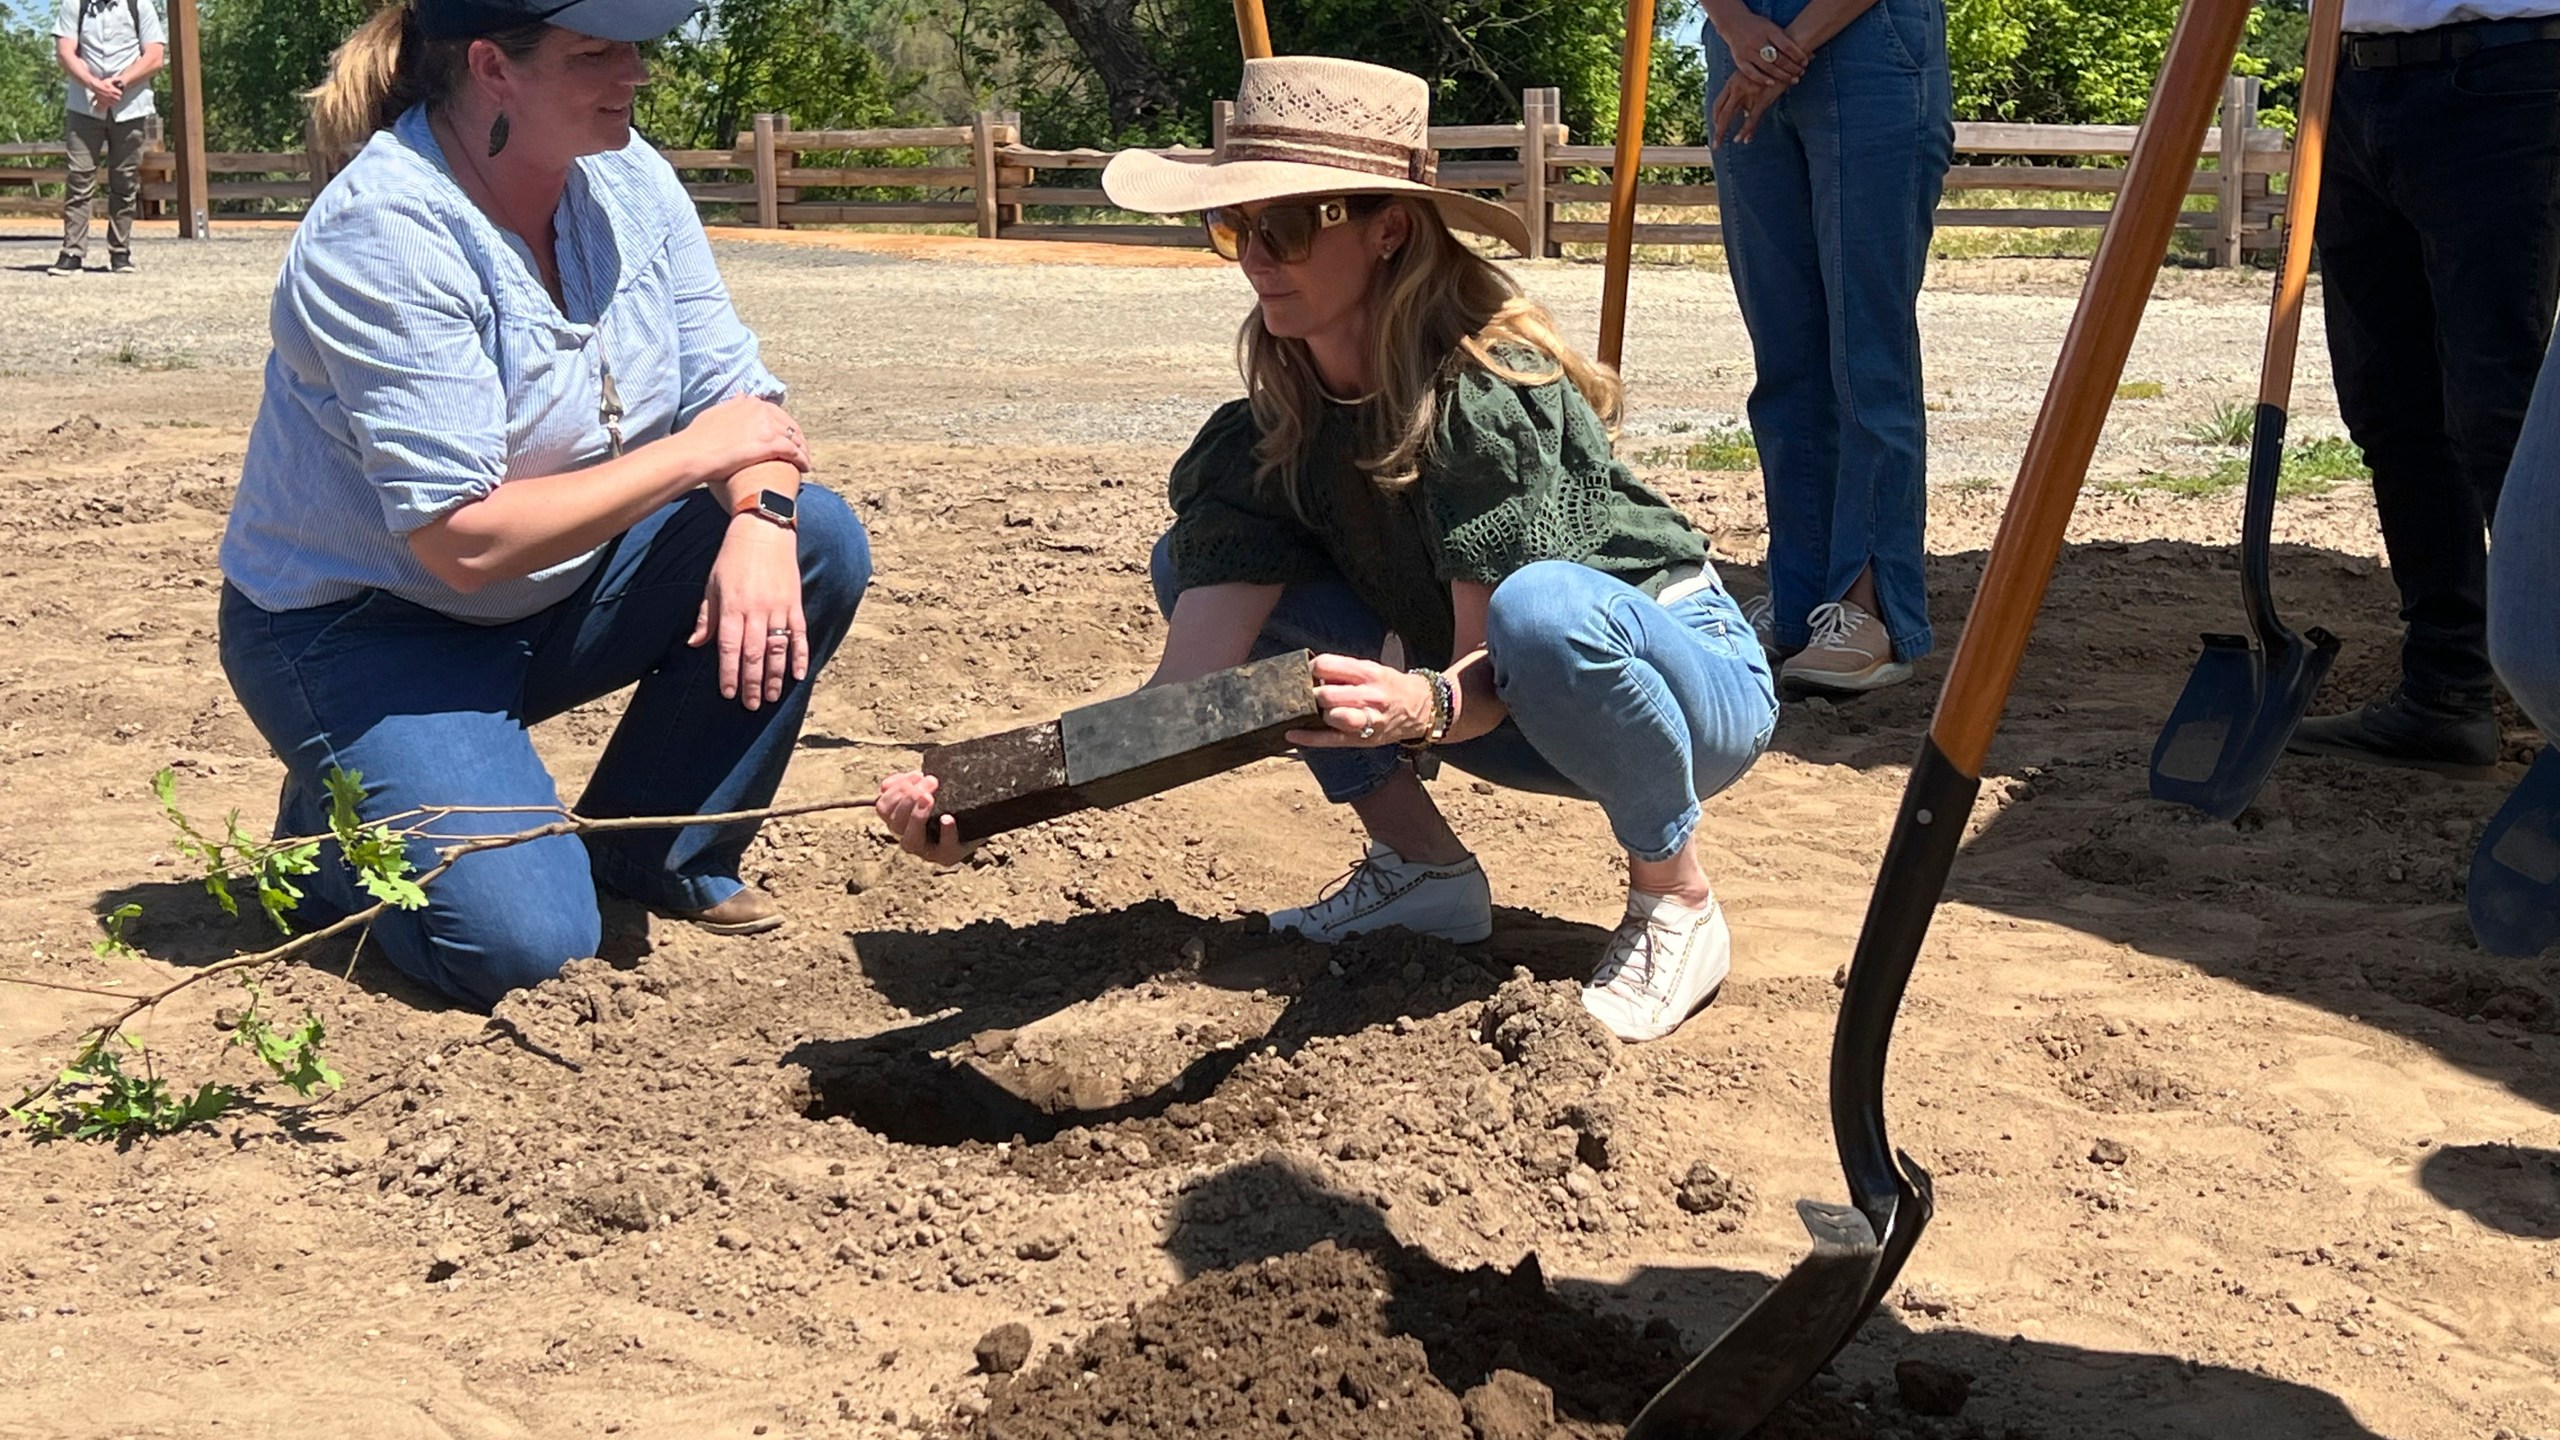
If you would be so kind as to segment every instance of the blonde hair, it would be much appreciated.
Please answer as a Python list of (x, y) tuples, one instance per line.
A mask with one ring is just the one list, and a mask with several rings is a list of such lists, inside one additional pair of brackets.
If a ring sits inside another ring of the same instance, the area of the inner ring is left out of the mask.
[[(1381, 267), (1372, 304), (1373, 364), (1379, 387), (1362, 411), (1357, 463), (1382, 488), (1402, 488), (1418, 479), (1438, 422), (1441, 386), (1470, 365), (1514, 384), (1541, 385), (1562, 380), (1572, 383), (1615, 436), (1622, 390), (1616, 373), (1579, 353), (1562, 337), (1550, 312), (1523, 294), (1508, 272), (1459, 241), (1427, 200), (1385, 196), (1385, 203), (1403, 209), (1411, 223), (1409, 240)], [(1270, 335), (1257, 308), (1244, 321), (1238, 341), (1239, 363), (1259, 435), (1257, 478), (1282, 488), (1302, 515), (1308, 510), (1301, 460), (1328, 399), (1304, 341)], [(1544, 369), (1523, 369), (1501, 354), (1504, 350), (1533, 352), (1547, 363)]]
[[(423, 36), (410, 0), (389, 0), (344, 40), (332, 55), (327, 76), (303, 96), (310, 106), (314, 143), (322, 155), (343, 156), (362, 146), (374, 132), (388, 128), (404, 111), (421, 102), (438, 107), (450, 99), (466, 75), (471, 40), (430, 41)], [(551, 27), (539, 21), (485, 36), (512, 60), (526, 57)]]

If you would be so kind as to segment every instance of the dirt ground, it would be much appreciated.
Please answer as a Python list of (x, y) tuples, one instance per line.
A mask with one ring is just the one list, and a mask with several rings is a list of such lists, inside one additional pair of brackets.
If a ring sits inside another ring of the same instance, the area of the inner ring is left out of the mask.
[[(1620, 877), (1596, 811), (1444, 777), (1437, 792), (1492, 874), (1502, 923), (1476, 948), (1383, 937), (1331, 953), (1264, 934), (1256, 912), (1305, 900), (1351, 860), (1355, 833), (1286, 760), (1007, 838), (949, 874), (903, 861), (857, 813), (774, 823), (749, 865), (794, 917), (780, 936), (728, 941), (617, 914), (606, 956), (483, 1017), (443, 1007), (341, 949), (267, 986), (325, 1018), (346, 1089), (307, 1107), (271, 1085), (213, 1130), (117, 1149), (0, 1137), (0, 1437), (405, 1436), (1604, 1436), (1807, 1248), (1792, 1201), (1840, 1198), (1822, 1091), (1835, 982), (2080, 278), (2072, 262), (1972, 259), (1940, 266), (1924, 302), (1933, 429), (1932, 581), (1941, 648), (1915, 685), (1856, 704), (1790, 706), (1771, 755), (1708, 811), (1707, 854), (1737, 936), (1734, 981), (1672, 1041), (1629, 1049), (1592, 1030), (1572, 998), (1618, 907)], [(2499, 787), (2293, 759), (2236, 827), (2203, 823), (2144, 797), (2150, 742), (2207, 631), (2234, 626), (2236, 496), (2189, 498), (2125, 482), (2221, 459), (2186, 430), (2254, 386), (2262, 277), (2164, 274), (2119, 404), (1902, 1021), (1889, 1093), (1897, 1140), (1938, 1175), (1940, 1212), (1887, 1306), (1770, 1433), (1806, 1437), (2560, 1437), (2560, 964), (2488, 959), (2468, 939), (2459, 876)], [(1168, 462), (1231, 379), (1242, 280), (1215, 266), (992, 263), (984, 250), (721, 242), (732, 288), (880, 558), (854, 637), (822, 685), (784, 800), (862, 793), (921, 743), (1006, 727), (1133, 684), (1160, 636), (1142, 575)], [(262, 940), (186, 880), (145, 782), (173, 765), (190, 809), (267, 824), (279, 770), (228, 695), (214, 653), (215, 545), (254, 409), (280, 233), (240, 228), (191, 246), (145, 230), (139, 279), (46, 280), (43, 236), (0, 240), (0, 971), (130, 993)], [(1627, 451), (1709, 531), (1738, 588), (1765, 542), (1754, 474), (1681, 469), (1678, 448), (1740, 415), (1751, 369), (1726, 278), (1701, 266), (1637, 276)], [(2328, 709), (2389, 685), (2394, 602), (2365, 493), (2352, 486), (2283, 506), (2278, 580), (2287, 610), (2346, 638)], [(112, 999), (0, 985), (0, 1091), (46, 1076)], [(140, 1026), (174, 1078), (248, 1080), (210, 1020), (239, 994), (216, 981)], [(572, 795), (615, 718), (604, 703), (539, 732)], [(1594, 327), (1597, 268), (1549, 262), (1524, 273), (1578, 335)], [(2313, 308), (2295, 431), (2336, 432)], [(97, 917), (131, 901), (142, 958), (94, 958)]]

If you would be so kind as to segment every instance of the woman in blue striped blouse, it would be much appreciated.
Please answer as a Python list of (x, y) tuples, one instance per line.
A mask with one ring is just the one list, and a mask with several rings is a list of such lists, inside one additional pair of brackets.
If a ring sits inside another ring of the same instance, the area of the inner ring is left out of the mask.
[[(394, 0), (343, 45), (314, 101), (323, 144), (369, 143), (315, 203), (292, 242), (273, 299), (264, 395), (222, 551), (221, 659), (246, 711), (286, 765), (279, 833), (325, 833), (329, 771), (361, 772), (368, 818), (433, 806), (524, 808), (443, 818), (411, 850), (422, 869), (454, 838), (527, 829), (560, 800), (527, 727), (637, 683), (577, 808), (590, 816), (721, 813), (768, 803), (792, 754), (814, 676), (847, 632), (871, 570), (865, 531), (839, 498), (802, 480), (810, 453), (726, 294), (691, 203), (668, 166), (630, 131), (631, 98), (647, 76), (634, 44), (672, 30), (695, 0)], [(466, 856), (431, 888), (425, 909), (386, 916), (371, 933), (396, 966), (448, 995), (481, 1006), (595, 951), (600, 933), (596, 883), (730, 934), (779, 925), (771, 900), (736, 878), (749, 824), (552, 839)], [(370, 902), (334, 862), (312, 878), (310, 908), (350, 911)]]

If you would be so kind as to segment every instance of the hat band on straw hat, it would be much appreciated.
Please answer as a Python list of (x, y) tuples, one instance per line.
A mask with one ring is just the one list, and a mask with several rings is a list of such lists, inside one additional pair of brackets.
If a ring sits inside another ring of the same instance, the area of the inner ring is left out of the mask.
[(1390, 179), (1432, 184), (1436, 173), (1436, 158), (1431, 149), (1339, 132), (1252, 123), (1230, 125), (1217, 161), (1276, 161), (1320, 165)]

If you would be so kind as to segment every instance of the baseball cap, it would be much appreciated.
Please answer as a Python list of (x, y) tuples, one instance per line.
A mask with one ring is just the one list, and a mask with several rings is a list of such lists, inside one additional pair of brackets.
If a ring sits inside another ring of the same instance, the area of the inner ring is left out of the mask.
[(545, 23), (601, 40), (639, 42), (657, 39), (680, 27), (700, 8), (701, 0), (518, 0), (413, 0), (421, 35), (430, 40), (473, 39), (530, 24)]

